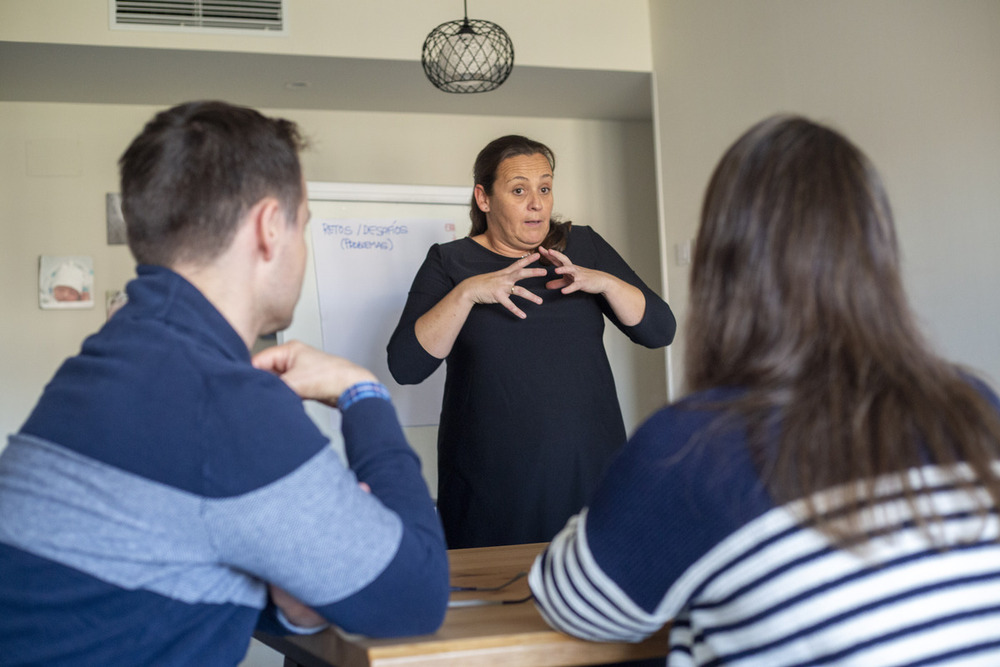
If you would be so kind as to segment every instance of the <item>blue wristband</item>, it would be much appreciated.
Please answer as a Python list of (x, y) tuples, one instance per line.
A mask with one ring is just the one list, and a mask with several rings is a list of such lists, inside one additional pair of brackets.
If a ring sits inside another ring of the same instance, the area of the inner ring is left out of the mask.
[(391, 397), (386, 387), (378, 382), (365, 381), (351, 386), (342, 393), (337, 402), (337, 406), (342, 412), (347, 410), (350, 406), (359, 401), (368, 398), (379, 398), (389, 401)]

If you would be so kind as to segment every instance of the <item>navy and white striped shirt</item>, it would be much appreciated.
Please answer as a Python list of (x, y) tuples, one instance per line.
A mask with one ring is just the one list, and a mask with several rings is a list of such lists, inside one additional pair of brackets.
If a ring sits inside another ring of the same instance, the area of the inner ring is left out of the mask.
[[(878, 487), (877, 522), (889, 531), (855, 552), (834, 547), (826, 536), (804, 520), (802, 501), (776, 507), (761, 486), (739, 428), (712, 433), (711, 442), (694, 440), (718, 414), (692, 408), (690, 400), (656, 413), (637, 433), (613, 465), (589, 508), (572, 519), (535, 563), (529, 579), (540, 611), (551, 625), (570, 634), (592, 640), (640, 641), (671, 621), (669, 665), (765, 665), (769, 667), (816, 665), (1000, 665), (1000, 522), (995, 511), (982, 515), (974, 498), (955, 488), (955, 480), (968, 473), (962, 466), (948, 470), (930, 466), (909, 471), (913, 485), (929, 490), (925, 500), (944, 521), (929, 528), (951, 548), (938, 550), (915, 524), (910, 508), (889, 479)], [(819, 500), (836, 504), (836, 497), (828, 492)]]

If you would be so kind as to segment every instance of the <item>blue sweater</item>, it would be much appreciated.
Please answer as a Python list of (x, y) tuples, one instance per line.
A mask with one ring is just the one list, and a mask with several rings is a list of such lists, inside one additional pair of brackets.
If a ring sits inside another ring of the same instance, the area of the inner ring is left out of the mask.
[[(938, 526), (950, 547), (944, 552), (928, 542), (891, 479), (879, 487), (878, 510), (888, 534), (871, 539), (867, 549), (854, 552), (835, 548), (824, 534), (804, 520), (801, 502), (778, 505), (769, 497), (748, 454), (745, 429), (733, 420), (720, 425), (714, 406), (724, 405), (731, 393), (716, 390), (691, 397), (654, 415), (640, 428), (611, 467), (588, 508), (572, 519), (534, 564), (529, 581), (540, 611), (554, 627), (584, 639), (640, 641), (671, 620), (669, 666), (730, 665), (781, 667), (821, 665), (1000, 665), (1000, 522), (995, 511), (982, 518), (967, 494), (956, 491), (955, 480), (967, 474), (963, 468), (926, 467), (909, 471), (914, 484), (925, 488), (943, 522)], [(820, 500), (837, 503), (837, 495), (821, 494)]]
[[(273, 632), (284, 630), (268, 601), (266, 581), (280, 586), (345, 630), (379, 637), (433, 632), (442, 622), (448, 598), (447, 559), (441, 528), (414, 453), (407, 444), (390, 401), (377, 397), (359, 399), (343, 412), (342, 426), (349, 470), (304, 412), (302, 401), (276, 376), (253, 368), (246, 345), (219, 312), (191, 284), (166, 268), (139, 266), (139, 277), (128, 285), (129, 303), (58, 370), (18, 435), (13, 435), (0, 460), (0, 662), (6, 664), (236, 665), (243, 657), (255, 625)], [(359, 480), (371, 486), (370, 494), (359, 489)]]

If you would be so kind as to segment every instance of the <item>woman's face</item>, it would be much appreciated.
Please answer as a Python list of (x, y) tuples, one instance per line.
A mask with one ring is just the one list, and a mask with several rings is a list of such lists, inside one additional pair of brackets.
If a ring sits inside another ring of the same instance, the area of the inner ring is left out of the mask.
[(548, 161), (543, 154), (513, 156), (502, 161), (498, 167), (492, 195), (487, 195), (481, 185), (476, 187), (476, 199), (480, 209), (485, 212), (487, 221), (487, 235), (495, 251), (509, 256), (520, 256), (537, 248), (548, 234), (553, 201), (552, 187), (553, 175)]

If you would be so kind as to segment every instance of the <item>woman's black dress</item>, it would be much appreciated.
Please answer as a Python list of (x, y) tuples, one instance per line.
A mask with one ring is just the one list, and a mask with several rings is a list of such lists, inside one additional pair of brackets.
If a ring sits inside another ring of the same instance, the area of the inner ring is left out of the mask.
[[(616, 251), (588, 226), (573, 226), (564, 253), (577, 265), (606, 271), (642, 289), (647, 300), (643, 320), (634, 327), (621, 326), (603, 297), (579, 292), (568, 295), (544, 288), (546, 282), (556, 277), (550, 265), (548, 277), (523, 280), (517, 284), (543, 297), (543, 305), (513, 297), (528, 317), (520, 320), (500, 304), (474, 306), (446, 361), (447, 371), (438, 438), (438, 506), (450, 549), (548, 541), (587, 502), (609, 460), (627, 440), (612, 373), (603, 343), (605, 315), (635, 342), (654, 349), (671, 343), (676, 323), (668, 305), (637, 277)], [(414, 280), (400, 321), (388, 345), (388, 365), (397, 383), (421, 383), (441, 362), (421, 348), (414, 332), (415, 322), (466, 277), (506, 269), (514, 260), (484, 248), (469, 237), (432, 247)]]

